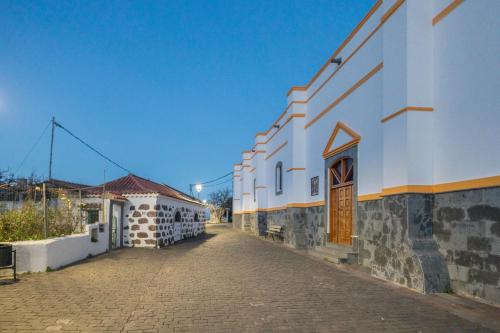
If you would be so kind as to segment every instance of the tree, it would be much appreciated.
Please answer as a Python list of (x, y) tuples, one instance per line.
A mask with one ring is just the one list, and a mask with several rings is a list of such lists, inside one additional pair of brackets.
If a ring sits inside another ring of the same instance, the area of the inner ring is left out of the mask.
[(217, 221), (221, 222), (221, 220), (225, 213), (226, 209), (232, 210), (232, 194), (229, 188), (225, 188), (213, 192), (209, 194), (209, 198), (208, 200), (210, 212), (214, 217)]

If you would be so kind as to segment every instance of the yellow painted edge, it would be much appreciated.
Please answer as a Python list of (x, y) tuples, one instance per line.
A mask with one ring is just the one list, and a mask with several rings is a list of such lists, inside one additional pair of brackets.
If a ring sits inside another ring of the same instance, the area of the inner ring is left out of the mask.
[(302, 171), (307, 169), (305, 168), (296, 168), (295, 167), (287, 169), (287, 172), (296, 171)]
[(254, 210), (250, 210), (238, 212), (233, 213), (235, 214), (246, 214), (260, 212), (268, 212), (287, 209), (288, 208), (306, 208), (319, 206), (323, 206), (325, 203), (325, 201), (316, 201), (318, 202), (304, 203), (291, 203), (284, 206), (281, 206), (269, 208), (261, 208)]
[(385, 23), (397, 10), (405, 1), (406, 0), (397, 0), (393, 5), (387, 12), (383, 14), (381, 19), (381, 23)]
[(332, 109), (339, 104), (356, 90), (360, 87), (380, 70), (383, 68), (383, 62), (381, 62), (371, 70), (352, 86), (336, 99), (323, 110), (304, 126), (304, 130), (308, 128), (316, 122)]
[(406, 112), (410, 111), (429, 112), (433, 112), (435, 108), (431, 107), (422, 107), (408, 106), (406, 107), (401, 109), (381, 119), (382, 124), (383, 123), (388, 121)]
[(299, 86), (294, 86), (289, 90), (287, 95), (289, 96), (293, 90), (306, 91), (318, 78), (330, 64), (331, 59), (337, 56), (344, 48), (354, 37), (361, 29), (364, 25), (378, 9), (382, 4), (383, 0), (378, 0), (372, 7), (362, 20), (358, 24), (348, 36), (334, 52), (323, 65), (320, 69), (310, 80), (307, 85), (298, 87)]
[(443, 19), (455, 9), (465, 1), (462, 0), (453, 0), (450, 4), (439, 13), (432, 19), (432, 24), (433, 26), (440, 22)]
[(354, 139), (356, 140), (352, 140), (338, 147), (331, 151), (326, 154), (323, 154), (323, 158), (326, 159), (338, 154), (360, 143), (360, 139)]
[(382, 199), (382, 194), (380, 193), (376, 193), (372, 194), (362, 195), (358, 196), (357, 200), (358, 202), (367, 201)]
[(487, 177), (467, 180), (431, 185), (407, 185), (388, 188), (384, 188), (381, 193), (377, 193), (362, 195), (358, 196), (358, 201), (363, 201), (380, 199), (384, 196), (409, 193), (421, 193), (425, 194), (442, 193), (486, 188), (493, 187), (500, 187), (500, 175), (498, 176)]
[(288, 141), (285, 141), (284, 143), (277, 148), (270, 154), (266, 157), (266, 161), (267, 160), (273, 156), (277, 153), (283, 148), (287, 145)]

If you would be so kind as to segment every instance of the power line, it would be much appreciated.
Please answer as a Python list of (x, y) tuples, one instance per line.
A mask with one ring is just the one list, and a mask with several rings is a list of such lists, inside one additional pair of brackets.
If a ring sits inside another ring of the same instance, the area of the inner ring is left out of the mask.
[(112, 160), (100, 152), (82, 139), (77, 136), (70, 131), (62, 125), (59, 123), (54, 121), (55, 126), (56, 126), (67, 132), (70, 135), (83, 144), (103, 158), (116, 166), (121, 169), (129, 173), (133, 173), (131, 171)]
[(232, 171), (222, 176), (212, 180), (200, 183), (197, 183), (203, 185), (211, 183), (217, 181), (226, 177), (234, 173)]
[(226, 180), (222, 182), (215, 184), (211, 184), (204, 186), (207, 187), (213, 187), (225, 184), (231, 182), (232, 182), (232, 178), (227, 180)]
[(44, 129), (41, 134), (33, 145), (23, 159), (14, 173), (15, 174), (17, 175), (18, 172), (24, 164), (25, 162), (31, 154), (41, 140), (47, 130), (51, 124), (51, 120)]

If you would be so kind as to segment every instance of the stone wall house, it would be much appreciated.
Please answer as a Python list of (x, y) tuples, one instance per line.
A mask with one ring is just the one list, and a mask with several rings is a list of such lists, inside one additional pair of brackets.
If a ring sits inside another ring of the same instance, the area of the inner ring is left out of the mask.
[[(86, 189), (85, 210), (90, 211), (94, 208), (96, 218), (100, 221), (104, 220), (109, 221), (111, 226), (110, 243), (112, 248), (121, 247), (163, 247), (184, 239), (197, 236), (203, 233), (205, 229), (205, 207), (196, 199), (169, 186), (151, 181), (132, 174), (126, 176), (95, 187)], [(102, 206), (104, 206), (105, 216), (102, 216)]]
[(345, 40), (306, 85), (292, 87), (288, 93), (286, 108), (266, 131), (257, 133), (253, 145), (243, 152), (241, 162), (234, 165), (233, 227), (263, 236), (271, 225), (283, 225), (283, 242), (289, 246), (340, 261), (369, 267), (373, 275), (421, 292), (450, 291), (475, 296), (500, 305), (500, 103), (499, 86), (500, 22), (497, 17), (500, 1), (414, 0), (379, 0)]

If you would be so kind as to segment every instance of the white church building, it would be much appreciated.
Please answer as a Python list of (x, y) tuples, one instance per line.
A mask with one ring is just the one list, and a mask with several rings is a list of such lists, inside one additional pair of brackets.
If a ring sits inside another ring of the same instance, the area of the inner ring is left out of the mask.
[(253, 142), (243, 152), (241, 162), (234, 165), (233, 227), (264, 236), (271, 227), (281, 226), (283, 243), (295, 248), (369, 268), (373, 275), (422, 292), (453, 291), (500, 303), (500, 19), (500, 0), (379, 0), (306, 85), (292, 87), (288, 93), (286, 107), (265, 131), (257, 133)]

